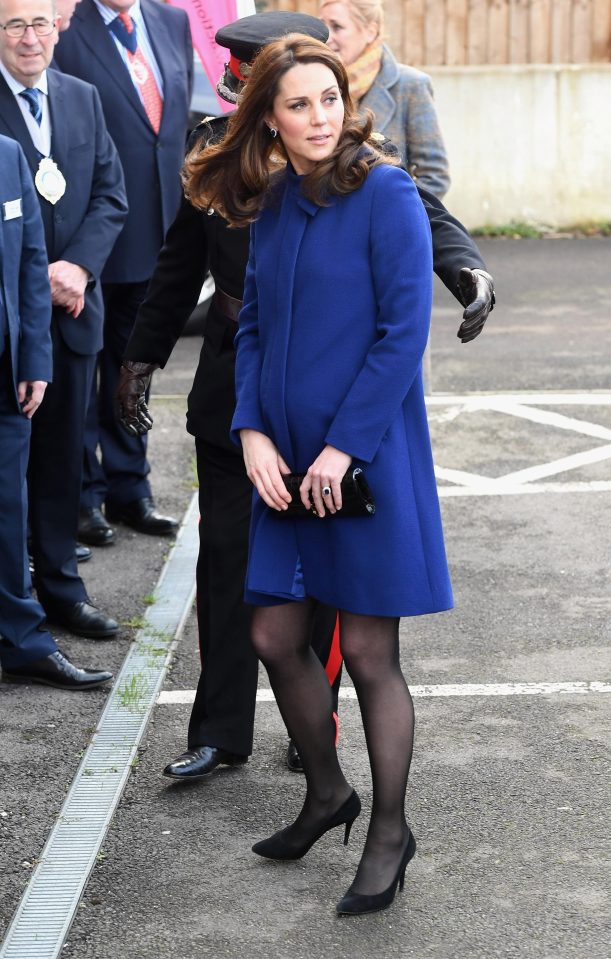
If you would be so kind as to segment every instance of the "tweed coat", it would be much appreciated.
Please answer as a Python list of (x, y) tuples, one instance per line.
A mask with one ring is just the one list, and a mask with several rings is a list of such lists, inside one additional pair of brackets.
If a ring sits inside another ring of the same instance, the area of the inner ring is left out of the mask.
[(418, 185), (441, 199), (449, 189), (450, 181), (447, 157), (434, 105), (432, 85), (428, 75), (411, 67), (398, 63), (388, 47), (384, 44), (380, 70), (371, 88), (359, 102), (358, 109), (362, 115), (367, 107), (375, 114), (374, 129), (387, 137), (396, 145), (405, 167), (415, 179)]
[(378, 506), (374, 517), (282, 520), (254, 494), (245, 600), (265, 606), (310, 596), (336, 608), (367, 615), (408, 616), (448, 609), (452, 604), (422, 387), (421, 362), (428, 335), (432, 289), (431, 237), (427, 217), (411, 178), (400, 168), (382, 164), (371, 171), (362, 187), (346, 196), (332, 198), (328, 207), (317, 206), (302, 195), (300, 178), (290, 169), (280, 176), (270, 202), (251, 230), (251, 248), (237, 338), (236, 384), (237, 402), (231, 434), (239, 442), (238, 430), (250, 427), (271, 437), (292, 471), (305, 471), (327, 443), (351, 455), (355, 464), (363, 466)]

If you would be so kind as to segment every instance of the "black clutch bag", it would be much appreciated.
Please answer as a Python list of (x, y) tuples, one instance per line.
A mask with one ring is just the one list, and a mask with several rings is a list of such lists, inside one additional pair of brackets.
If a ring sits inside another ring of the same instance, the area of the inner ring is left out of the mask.
[[(342, 479), (341, 483), (342, 509), (333, 514), (327, 511), (324, 518), (373, 516), (376, 509), (372, 492), (361, 468), (357, 467), (350, 467)], [(312, 516), (319, 518), (313, 503), (308, 510), (301, 501), (299, 490), (306, 473), (292, 473), (282, 476), (287, 490), (291, 493), (292, 499), (286, 510), (272, 510), (278, 518), (296, 518)]]

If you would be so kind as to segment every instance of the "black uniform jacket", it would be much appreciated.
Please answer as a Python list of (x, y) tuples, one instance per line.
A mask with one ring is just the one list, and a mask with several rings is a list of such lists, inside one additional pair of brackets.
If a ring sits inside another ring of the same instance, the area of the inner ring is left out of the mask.
[[(234, 298), (241, 299), (249, 250), (249, 228), (230, 228), (219, 215), (198, 211), (183, 197), (178, 213), (167, 234), (125, 354), (126, 359), (165, 365), (197, 301), (206, 273), (210, 271), (217, 287)], [(208, 314), (204, 343), (188, 404), (187, 427), (190, 433), (206, 441), (238, 453), (229, 440), (229, 428), (235, 404), (233, 339), (237, 330), (236, 324), (219, 313), (213, 303)], [(450, 214), (436, 197), (422, 189), (418, 190), (430, 220), (433, 243), (434, 270), (453, 295), (462, 303), (458, 283), (458, 273), (462, 267), (485, 269), (485, 265), (474, 242), (463, 225)], [(193, 134), (190, 143), (191, 148), (202, 138), (207, 142), (223, 137), (226, 122), (225, 117), (202, 124)]]

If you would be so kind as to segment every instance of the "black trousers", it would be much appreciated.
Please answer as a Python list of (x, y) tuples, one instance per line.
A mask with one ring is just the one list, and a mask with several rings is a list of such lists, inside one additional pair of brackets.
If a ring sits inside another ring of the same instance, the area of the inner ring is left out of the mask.
[[(84, 450), (83, 481), (81, 505), (88, 508), (101, 506), (105, 502), (117, 506), (152, 495), (148, 477), (150, 469), (147, 459), (147, 434), (131, 437), (118, 421), (114, 406), (121, 365), (138, 310), (147, 289), (147, 282), (104, 284), (103, 290), (105, 311), (104, 334), (104, 345), (98, 356), (98, 369), (92, 385), (87, 415)], [(99, 445), (101, 461), (97, 453)]]
[(53, 382), (47, 387), (43, 401), (33, 418), (28, 475), (29, 505), (29, 521), (35, 572), (35, 584), (40, 602), (48, 613), (59, 607), (88, 600), (87, 591), (78, 571), (75, 553), (83, 463), (83, 448), (86, 411), (95, 365), (96, 355), (83, 355), (73, 352), (64, 342), (56, 324), (52, 322), (53, 354)]
[[(189, 724), (188, 747), (211, 745), (245, 756), (252, 752), (258, 669), (258, 662), (250, 641), (251, 610), (244, 602), (243, 597), (247, 558), (252, 486), (246, 475), (241, 453), (195, 438), (199, 483), (200, 525), (200, 547), (197, 568), (197, 610), (202, 668)], [(325, 667), (331, 655), (337, 612), (321, 604), (317, 607), (311, 644)], [(336, 706), (340, 677), (338, 667), (331, 663)], [(332, 655), (333, 662), (337, 665), (337, 655)]]

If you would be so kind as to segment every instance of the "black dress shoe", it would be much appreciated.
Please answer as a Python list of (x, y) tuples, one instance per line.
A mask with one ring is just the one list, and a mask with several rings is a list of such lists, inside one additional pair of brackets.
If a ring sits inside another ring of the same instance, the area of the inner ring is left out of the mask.
[(49, 622), (64, 628), (76, 635), (96, 639), (114, 637), (118, 632), (119, 628), (118, 623), (96, 607), (87, 602), (80, 602), (73, 605), (46, 611)]
[(228, 752), (219, 748), (208, 746), (200, 746), (185, 752), (174, 761), (166, 766), (163, 771), (163, 775), (180, 781), (190, 781), (205, 777), (211, 773), (220, 765), (235, 766), (245, 764), (248, 760), (248, 756)]
[(144, 497), (125, 504), (114, 506), (106, 505), (106, 516), (113, 522), (121, 522), (142, 533), (153, 535), (173, 535), (177, 532), (179, 524), (175, 519), (159, 514), (151, 497)]
[(93, 546), (103, 546), (113, 544), (115, 537), (115, 532), (108, 523), (99, 507), (81, 507), (79, 515), (78, 536), (79, 540)]
[(72, 690), (82, 690), (97, 687), (113, 678), (110, 671), (78, 668), (58, 650), (56, 652), (28, 663), (21, 667), (11, 669), (3, 668), (3, 677), (7, 682), (24, 683), (33, 682), (47, 685), (61, 689)]
[(296, 773), (303, 773), (304, 771), (302, 761), (298, 750), (293, 740), (289, 740), (286, 757), (286, 764), (289, 770)]

